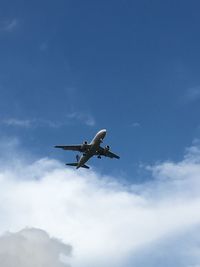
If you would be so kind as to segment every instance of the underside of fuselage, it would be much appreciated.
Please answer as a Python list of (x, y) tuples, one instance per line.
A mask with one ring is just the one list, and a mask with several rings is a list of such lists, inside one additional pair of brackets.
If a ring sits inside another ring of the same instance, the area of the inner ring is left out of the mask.
[(98, 132), (97, 133), (90, 143), (87, 143), (87, 141), (84, 141), (82, 144), (78, 145), (58, 145), (54, 146), (57, 148), (61, 148), (65, 150), (68, 150), (77, 151), (83, 154), (81, 156), (77, 155), (76, 158), (76, 162), (70, 163), (65, 164), (67, 165), (76, 167), (77, 169), (81, 167), (84, 168), (90, 168), (86, 165), (85, 164), (91, 157), (96, 156), (99, 158), (101, 158), (101, 156), (104, 156), (112, 158), (118, 158), (120, 157), (111, 152), (109, 146), (107, 146), (104, 148), (101, 147), (101, 144), (106, 135), (106, 131), (107, 130), (103, 129)]
[(97, 155), (97, 152), (101, 143), (104, 138), (106, 134), (106, 130), (103, 130), (99, 131), (93, 139), (90, 144), (91, 145), (89, 149), (87, 150), (89, 151), (84, 152), (84, 153), (80, 158), (78, 162), (76, 169), (77, 167), (77, 169), (85, 165), (85, 164), (92, 156)]

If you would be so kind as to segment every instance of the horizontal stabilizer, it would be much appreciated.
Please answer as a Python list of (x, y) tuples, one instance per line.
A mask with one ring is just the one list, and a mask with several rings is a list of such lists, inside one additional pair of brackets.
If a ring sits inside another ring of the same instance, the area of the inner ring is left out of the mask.
[[(71, 166), (77, 166), (79, 164), (77, 163), (66, 163), (66, 165)], [(84, 168), (89, 169), (89, 166), (85, 165), (84, 165), (80, 167)]]

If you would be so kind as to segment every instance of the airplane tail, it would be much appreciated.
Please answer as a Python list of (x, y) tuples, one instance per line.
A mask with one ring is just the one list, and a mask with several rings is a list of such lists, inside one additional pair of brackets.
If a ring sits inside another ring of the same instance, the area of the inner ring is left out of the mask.
[[(77, 168), (78, 164), (77, 162), (75, 163), (66, 163), (66, 165), (71, 166), (76, 166)], [(89, 169), (89, 166), (85, 165), (84, 165), (80, 167), (84, 168)]]

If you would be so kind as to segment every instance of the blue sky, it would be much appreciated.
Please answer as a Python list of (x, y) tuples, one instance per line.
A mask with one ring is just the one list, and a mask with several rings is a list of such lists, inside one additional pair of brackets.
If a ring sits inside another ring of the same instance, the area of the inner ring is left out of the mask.
[(81, 1), (62, 0), (58, 1), (0, 1), (0, 104), (1, 136), (18, 136), (24, 147), (37, 155), (56, 157), (66, 162), (74, 158), (73, 154), (53, 150), (52, 145), (59, 143), (77, 143), (91, 139), (98, 129), (107, 128), (108, 134), (105, 143), (110, 145), (113, 151), (121, 155), (120, 162), (106, 160), (102, 161), (92, 160), (91, 163), (103, 172), (124, 172), (128, 176), (137, 170), (139, 164), (165, 160), (177, 160), (182, 157), (185, 147), (189, 146), (195, 138), (199, 138), (200, 86), (199, 70), (200, 66), (199, 1), (112, 1)]
[[(66, 266), (66, 261), (73, 267), (99, 267), (158, 266), (195, 267), (200, 266), (200, 236), (199, 232), (200, 220), (200, 122), (199, 118), (200, 110), (200, 29), (200, 1), (101, 0), (17, 1), (1, 0), (0, 5), (0, 253), (0, 263), (5, 267), (13, 266), (18, 259), (22, 267), (43, 266), (45, 261), (48, 267)], [(93, 167), (89, 170), (67, 168), (64, 163), (74, 161), (75, 154), (52, 148), (57, 144), (75, 144), (92, 139), (96, 132), (104, 127), (108, 130), (104, 145), (109, 144), (114, 152), (121, 156), (120, 160), (92, 159), (88, 164)], [(29, 259), (35, 252), (34, 263)], [(60, 262), (59, 254), (62, 254), (64, 262)]]

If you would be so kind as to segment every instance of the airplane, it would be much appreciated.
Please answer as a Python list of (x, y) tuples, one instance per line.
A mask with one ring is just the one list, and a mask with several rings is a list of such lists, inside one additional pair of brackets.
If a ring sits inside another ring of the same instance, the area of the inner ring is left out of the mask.
[(86, 141), (79, 145), (57, 145), (53, 147), (58, 148), (60, 148), (64, 150), (68, 150), (77, 151), (83, 153), (82, 156), (76, 155), (76, 158), (77, 162), (73, 163), (66, 163), (66, 165), (71, 166), (75, 166), (77, 170), (80, 167), (88, 169), (90, 167), (84, 164), (92, 157), (96, 155), (100, 160), (101, 156), (102, 156), (119, 159), (120, 157), (110, 151), (110, 147), (108, 145), (104, 148), (99, 145), (103, 142), (103, 140), (106, 135), (106, 129), (103, 129), (99, 131), (97, 133), (90, 143), (88, 145), (88, 142)]

